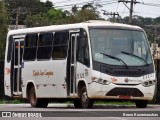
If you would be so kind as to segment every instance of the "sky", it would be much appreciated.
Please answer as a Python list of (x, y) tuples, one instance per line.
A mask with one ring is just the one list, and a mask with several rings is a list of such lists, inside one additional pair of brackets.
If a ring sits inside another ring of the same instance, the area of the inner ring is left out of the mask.
[[(100, 13), (101, 17), (105, 18), (109, 18), (110, 16), (103, 15), (103, 11), (101, 10), (104, 10), (110, 13), (111, 12), (118, 12), (121, 17), (129, 16), (129, 9), (121, 2), (122, 3), (118, 3), (118, 0), (48, 0), (54, 3), (52, 4), (57, 8), (59, 8), (63, 10), (70, 10), (71, 8), (70, 4), (71, 5), (77, 5), (79, 7), (83, 6), (84, 4), (94, 2), (94, 4), (100, 4), (104, 7), (98, 8), (98, 9)], [(151, 17), (153, 18), (160, 17), (160, 0), (136, 0), (137, 2), (141, 2), (141, 4), (138, 3), (134, 5), (133, 14), (134, 15), (138, 15), (144, 17)], [(129, 3), (127, 5), (130, 9), (130, 3)], [(44, 2), (47, 0), (40, 0)], [(148, 4), (149, 2), (149, 5), (145, 5), (143, 4)]]

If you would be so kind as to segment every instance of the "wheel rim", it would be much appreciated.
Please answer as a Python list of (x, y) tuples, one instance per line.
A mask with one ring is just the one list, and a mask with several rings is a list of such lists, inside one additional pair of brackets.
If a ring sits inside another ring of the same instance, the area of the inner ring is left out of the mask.
[(81, 99), (82, 105), (85, 109), (86, 108), (88, 104), (88, 99), (87, 92), (84, 92), (82, 95)]
[(36, 101), (36, 97), (35, 92), (32, 92), (31, 95), (31, 104), (34, 105), (35, 105)]

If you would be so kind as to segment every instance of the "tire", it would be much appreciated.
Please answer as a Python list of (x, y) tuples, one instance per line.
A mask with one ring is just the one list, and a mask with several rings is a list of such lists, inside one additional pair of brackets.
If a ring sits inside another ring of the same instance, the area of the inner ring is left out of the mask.
[(135, 101), (137, 109), (138, 108), (146, 108), (148, 103), (148, 101), (144, 100), (137, 100), (139, 101)]
[(44, 99), (40, 99), (36, 97), (36, 94), (35, 89), (33, 86), (30, 90), (29, 95), (29, 100), (32, 107), (46, 108), (48, 105), (48, 101)]
[(80, 100), (82, 108), (92, 108), (93, 106), (93, 100), (89, 99), (88, 96), (87, 91), (85, 86), (84, 86), (81, 91), (80, 96)]
[(81, 101), (80, 99), (76, 99), (73, 101), (75, 108), (82, 108)]

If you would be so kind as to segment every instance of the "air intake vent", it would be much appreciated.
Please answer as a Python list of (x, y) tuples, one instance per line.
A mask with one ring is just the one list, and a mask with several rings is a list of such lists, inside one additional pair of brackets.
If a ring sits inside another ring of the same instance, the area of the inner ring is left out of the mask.
[(114, 70), (114, 75), (119, 76), (141, 76), (142, 74), (142, 72), (138, 71), (120, 71), (116, 70), (115, 72)]
[(101, 67), (101, 72), (111, 75), (115, 76), (119, 76), (122, 77), (120, 76), (132, 77), (136, 77), (143, 76), (144, 75), (144, 71), (143, 70), (133, 69), (135, 70), (129, 69), (112, 69), (105, 67)]
[(141, 91), (136, 88), (115, 88), (113, 89), (106, 94), (106, 96), (117, 96), (122, 95), (127, 96), (140, 97), (144, 97), (143, 93)]

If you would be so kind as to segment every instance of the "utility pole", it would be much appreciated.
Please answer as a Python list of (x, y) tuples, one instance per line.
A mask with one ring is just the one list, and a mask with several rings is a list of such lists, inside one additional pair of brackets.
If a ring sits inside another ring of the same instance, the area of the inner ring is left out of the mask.
[[(129, 19), (128, 23), (131, 24), (132, 24), (132, 20), (133, 10), (133, 5), (137, 3), (141, 3), (139, 2), (138, 2), (135, 0), (128, 1), (126, 0), (120, 0), (117, 2), (121, 2), (129, 9), (130, 13), (129, 15)], [(130, 9), (127, 5), (127, 3), (130, 3)]]
[[(158, 60), (158, 49), (157, 49), (157, 45), (158, 44), (156, 40), (156, 37), (157, 37), (157, 28), (156, 27), (154, 28), (154, 33), (153, 33), (153, 36), (154, 36), (153, 50), (155, 51), (153, 52), (154, 57), (157, 57)], [(156, 56), (157, 55), (157, 56)]]
[(16, 29), (18, 29), (18, 25), (19, 23), (18, 24), (19, 20), (20, 11), (20, 7), (19, 6), (16, 10)]
[(131, 0), (130, 9), (130, 10), (129, 23), (130, 24), (132, 24), (132, 20), (133, 10), (133, 2), (135, 1)]
[(110, 15), (114, 17), (111, 18), (113, 18), (113, 22), (116, 22), (116, 16), (120, 17), (119, 16), (119, 13), (117, 12), (116, 14), (115, 12), (111, 13), (113, 12), (109, 13), (104, 10), (103, 9), (104, 13), (102, 14), (106, 15)]

